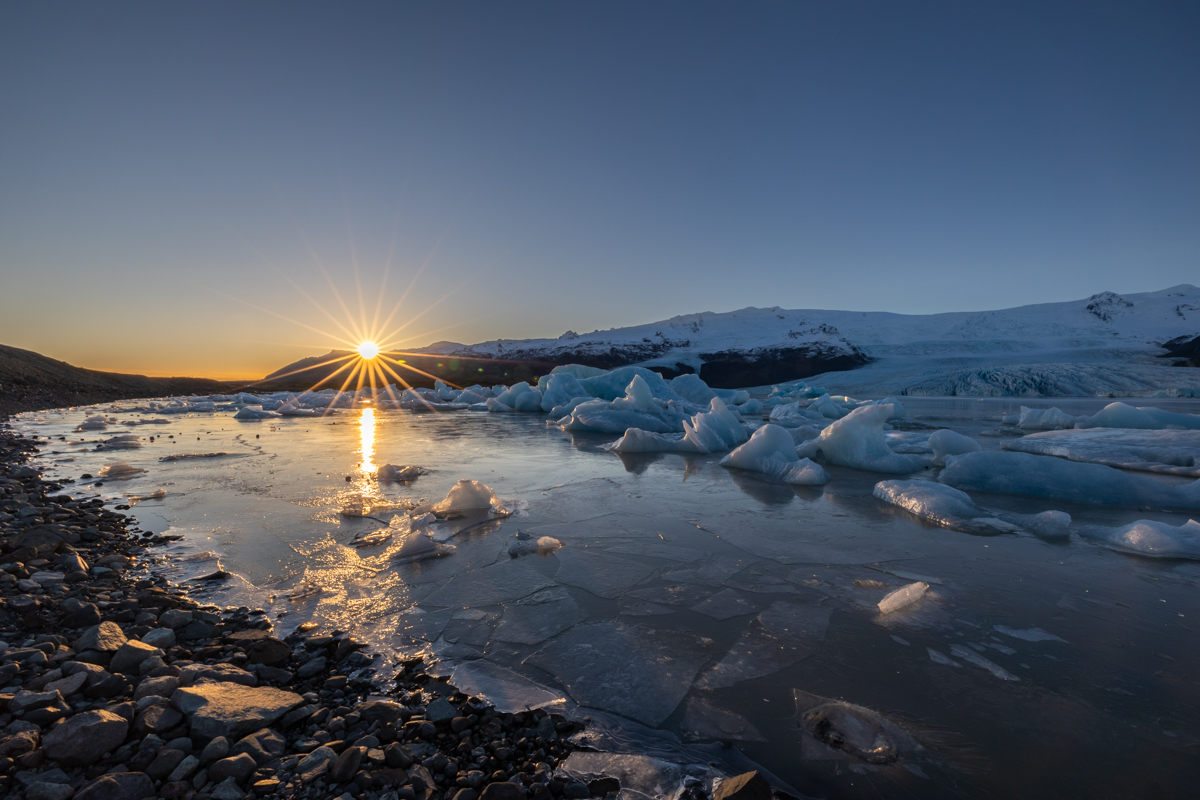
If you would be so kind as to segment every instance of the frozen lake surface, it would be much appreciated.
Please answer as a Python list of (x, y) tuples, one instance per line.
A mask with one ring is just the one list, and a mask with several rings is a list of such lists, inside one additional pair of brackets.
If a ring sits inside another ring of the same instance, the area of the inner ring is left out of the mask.
[[(1200, 774), (1200, 563), (1119, 553), (1077, 534), (1087, 525), (1122, 526), (1144, 518), (1178, 527), (1197, 515), (971, 492), (971, 501), (1002, 516), (1065, 510), (1072, 517), (1070, 538), (1050, 539), (1023, 534), (978, 535), (935, 526), (872, 496), (882, 479), (936, 479), (937, 466), (909, 476), (884, 475), (827, 464), (828, 485), (791, 487), (760, 474), (720, 467), (720, 454), (620, 454), (602, 449), (618, 435), (549, 429), (542, 415), (348, 409), (323, 417), (236, 421), (230, 413), (174, 415), (165, 424), (111, 425), (104, 431), (73, 430), (96, 411), (124, 420), (149, 419), (120, 405), (20, 416), (14, 426), (45, 439), (41, 460), (51, 477), (76, 479), (71, 495), (98, 494), (116, 504), (142, 496), (131, 511), (144, 529), (182, 535), (175, 544), (152, 551), (160, 570), (180, 583), (223, 566), (234, 578), (192, 590), (213, 603), (267, 608), (282, 635), (304, 621), (351, 631), (397, 657), (423, 653), (464, 688), (507, 704), (545, 704), (593, 718), (600, 747), (681, 761), (739, 763), (738, 750), (801, 793), (828, 797), (1184, 796)], [(1022, 406), (1056, 406), (1071, 415), (1095, 414), (1110, 400), (903, 398), (908, 415), (896, 432), (917, 442), (938, 427), (951, 427), (994, 451), (1026, 432), (999, 423)], [(413, 500), (440, 501), (460, 478), (478, 480), (525, 509), (502, 519), (479, 512), (431, 524), (443, 556), (413, 561), (396, 558), (402, 536), (360, 549), (351, 540), (380, 529)], [(897, 742), (894, 724), (917, 744), (859, 759), (805, 732), (820, 729), (824, 697), (865, 707), (886, 717), (881, 741)], [(924, 597), (885, 616), (877, 606), (886, 595), (918, 580), (930, 585)], [(562, 542), (551, 554), (509, 555), (518, 532)], [(417, 465), (427, 472), (408, 484), (376, 479), (382, 464)], [(125, 480), (78, 480), (117, 460), (144, 470)], [(1181, 413), (1200, 413), (1200, 400), (1133, 401)], [(96, 451), (97, 442), (135, 435), (140, 448)], [(1146, 479), (1181, 486), (1191, 475), (1139, 472)]]

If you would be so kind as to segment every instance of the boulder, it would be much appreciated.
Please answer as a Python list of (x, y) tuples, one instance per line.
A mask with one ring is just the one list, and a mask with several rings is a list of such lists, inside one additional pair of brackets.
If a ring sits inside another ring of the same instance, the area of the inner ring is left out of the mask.
[(75, 793), (74, 788), (67, 783), (56, 783), (41, 781), (36, 781), (27, 785), (25, 789), (26, 800), (69, 800)]
[(290, 710), (303, 702), (303, 698), (297, 694), (269, 687), (249, 687), (233, 683), (208, 683), (176, 690), (171, 698), (171, 705), (190, 719), (192, 734), (204, 740), (222, 736), (239, 738), (272, 724)]
[(768, 781), (757, 771), (752, 771), (724, 779), (714, 792), (714, 800), (772, 800), (772, 790)]
[(257, 769), (257, 762), (248, 753), (242, 753), (216, 761), (208, 767), (208, 779), (220, 783), (229, 778), (233, 778), (236, 783), (243, 784)]
[(297, 764), (295, 772), (304, 783), (308, 783), (323, 775), (337, 758), (338, 754), (332, 749), (326, 746), (322, 746), (312, 751)]
[(507, 781), (499, 781), (488, 784), (484, 789), (481, 795), (481, 800), (526, 800), (526, 790), (521, 785)]
[(73, 648), (78, 652), (90, 650), (95, 651), (113, 653), (126, 643), (127, 639), (120, 626), (112, 622), (102, 622), (88, 629), (73, 643)]
[(123, 743), (128, 732), (129, 723), (120, 716), (104, 710), (92, 710), (77, 714), (51, 729), (43, 739), (43, 748), (47, 756), (65, 766), (82, 766), (96, 762), (105, 754), (114, 750)]
[(160, 658), (165, 654), (160, 649), (136, 640), (131, 640), (123, 644), (114, 655), (109, 667), (111, 672), (132, 675), (138, 675), (141, 663), (148, 659), (156, 657)]
[(139, 638), (143, 643), (162, 649), (168, 649), (176, 644), (176, 634), (171, 628), (154, 628)]
[(244, 648), (250, 664), (261, 664), (274, 667), (282, 666), (287, 664), (291, 655), (291, 647), (279, 639), (268, 636), (246, 644)]
[(180, 685), (179, 677), (165, 675), (159, 677), (143, 679), (135, 691), (134, 699), (138, 700), (150, 696), (157, 696), (169, 698)]
[(69, 676), (48, 683), (44, 686), (45, 691), (56, 691), (64, 697), (69, 696), (81, 690), (87, 681), (89, 676), (88, 672), (81, 670)]
[(244, 792), (239, 788), (236, 782), (233, 778), (227, 778), (213, 789), (211, 796), (212, 800), (242, 800), (245, 796)]
[(255, 686), (258, 682), (256, 676), (249, 672), (229, 664), (220, 663), (209, 665), (202, 664), (190, 665), (184, 669), (180, 677), (181, 686), (190, 686), (194, 684), (216, 682), (229, 682), (249, 686)]
[(398, 703), (387, 701), (369, 701), (364, 703), (360, 703), (356, 708), (362, 720), (368, 723), (379, 721), (384, 724), (390, 723), (394, 724), (406, 719), (411, 716), (411, 711), (406, 707)]
[(251, 756), (257, 764), (262, 765), (274, 759), (281, 757), (286, 751), (286, 740), (271, 729), (265, 728), (242, 738), (229, 752), (234, 755), (244, 753)]
[(159, 617), (158, 622), (160, 626), (175, 630), (183, 628), (193, 620), (193, 615), (191, 611), (186, 611), (178, 609), (169, 609)]

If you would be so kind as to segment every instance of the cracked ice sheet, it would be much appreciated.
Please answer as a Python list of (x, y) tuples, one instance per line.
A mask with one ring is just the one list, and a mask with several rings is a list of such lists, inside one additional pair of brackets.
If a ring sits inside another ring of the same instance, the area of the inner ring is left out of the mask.
[(739, 591), (729, 588), (724, 588), (718, 593), (691, 607), (692, 610), (719, 621), (730, 619), (734, 617), (758, 612), (765, 605), (760, 597), (748, 597)]
[(550, 586), (554, 584), (524, 560), (510, 560), (484, 568), (457, 575), (444, 586), (424, 599), (424, 604), (438, 606), (461, 607), (490, 606), (518, 599)]
[(596, 777), (617, 777), (622, 789), (621, 796), (626, 798), (626, 792), (635, 797), (653, 798), (674, 796), (687, 772), (681, 765), (643, 755), (599, 753), (576, 751), (569, 756), (560, 768), (568, 777), (585, 782)]
[(638, 624), (606, 622), (575, 626), (526, 659), (525, 663), (542, 668), (556, 677), (579, 704), (617, 713), (656, 728), (667, 719), (687, 693), (699, 669), (710, 657), (713, 641), (682, 632), (666, 629), (654, 629)]
[(506, 642), (532, 645), (545, 641), (587, 618), (587, 614), (578, 606), (563, 587), (555, 586), (541, 591), (506, 606), (501, 621), (494, 634), (495, 639)]
[(501, 713), (515, 713), (525, 710), (566, 703), (563, 696), (512, 671), (487, 661), (477, 660), (458, 665), (451, 675), (450, 682), (466, 694), (484, 699), (493, 704)]
[(673, 510), (684, 511), (686, 501), (647, 496), (632, 486), (627, 488), (611, 478), (597, 478), (545, 490), (538, 496), (530, 498), (530, 512), (566, 523), (575, 523), (594, 520), (610, 513), (607, 509), (620, 509), (623, 514), (649, 518)]
[(729, 740), (763, 742), (768, 741), (747, 719), (731, 711), (717, 706), (702, 698), (692, 697), (687, 700), (681, 724), (684, 741), (718, 741)]
[(713, 592), (713, 588), (684, 584), (643, 588), (630, 591), (627, 595), (656, 604), (663, 604), (673, 606), (691, 606), (701, 602), (710, 596)]
[(597, 596), (613, 599), (647, 578), (656, 568), (633, 559), (584, 550), (564, 548), (556, 553), (560, 566), (555, 578), (558, 583), (581, 588)]
[(845, 539), (827, 542), (805, 541), (812, 533), (802, 528), (800, 523), (749, 516), (727, 516), (706, 519), (701, 527), (716, 534), (724, 541), (748, 553), (787, 565), (814, 564), (863, 565), (882, 561), (896, 561), (922, 557), (925, 553), (908, 549), (903, 545), (885, 538), (866, 540)]
[(711, 690), (731, 686), (744, 681), (771, 674), (795, 664), (816, 653), (823, 644), (832, 609), (803, 605), (788, 601), (780, 601), (773, 604), (760, 614), (741, 635), (721, 661), (705, 673), (697, 683), (698, 688)]

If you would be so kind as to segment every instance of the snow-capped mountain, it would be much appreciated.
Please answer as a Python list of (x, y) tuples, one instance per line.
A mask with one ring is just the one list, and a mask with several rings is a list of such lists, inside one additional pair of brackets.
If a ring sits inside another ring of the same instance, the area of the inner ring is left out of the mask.
[[(1030, 305), (1002, 310), (925, 315), (805, 309), (748, 308), (730, 312), (691, 314), (642, 325), (581, 334), (569, 331), (554, 339), (496, 340), (470, 345), (442, 341), (417, 351), (439, 360), (466, 359), (474, 366), (495, 362), (529, 366), (538, 375), (558, 364), (578, 363), (607, 368), (632, 364), (655, 368), (666, 376), (695, 371), (710, 385), (728, 388), (766, 385), (817, 375), (831, 387), (852, 386), (860, 393), (871, 393), (876, 383), (892, 392), (905, 392), (908, 383), (926, 385), (952, 393), (985, 394), (988, 380), (973, 373), (947, 384), (929, 376), (953, 371), (1005, 368), (1011, 373), (997, 379), (1000, 394), (1041, 393), (1022, 384), (1022, 368), (1060, 364), (1101, 364), (1109, 369), (1136, 365), (1152, 384), (1159, 370), (1188, 357), (1171, 359), (1162, 344), (1200, 336), (1200, 288), (1182, 285), (1161, 291), (1126, 295), (1104, 292), (1076, 301)], [(1047, 385), (1044, 376), (1030, 385)], [(302, 361), (275, 374), (291, 371)]]

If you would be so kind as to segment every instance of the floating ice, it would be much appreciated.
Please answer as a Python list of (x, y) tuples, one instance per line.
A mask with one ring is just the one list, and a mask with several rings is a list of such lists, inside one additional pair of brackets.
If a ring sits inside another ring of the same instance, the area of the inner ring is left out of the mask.
[(514, 672), (487, 661), (478, 660), (467, 662), (456, 667), (450, 677), (450, 682), (465, 694), (483, 699), (492, 704), (500, 713), (514, 713), (564, 703), (565, 697)]
[(928, 447), (934, 452), (934, 463), (938, 465), (944, 465), (946, 456), (960, 455), (981, 450), (981, 446), (973, 439), (948, 429), (940, 429), (931, 434), (928, 439)]
[(1047, 537), (1067, 537), (1071, 518), (1064, 512), (1050, 511), (1029, 515), (989, 511), (978, 506), (963, 492), (946, 485), (929, 481), (893, 481), (879, 482), (872, 493), (877, 499), (899, 507), (921, 518), (945, 527), (969, 533), (988, 535), (1024, 531)]
[(545, 670), (556, 677), (579, 704), (621, 714), (653, 727), (661, 725), (686, 695), (697, 672), (710, 656), (713, 641), (676, 630), (649, 628), (638, 624), (606, 623), (577, 625), (555, 638), (543, 649), (527, 658), (524, 662)]
[(261, 407), (245, 406), (236, 413), (233, 418), (242, 421), (258, 421), (260, 420), (280, 417), (279, 413), (273, 411), (265, 410)]
[(543, 389), (541, 400), (541, 411), (552, 412), (555, 408), (565, 406), (576, 400), (589, 400), (591, 396), (575, 376), (569, 373), (554, 373), (539, 379), (539, 388)]
[(1017, 676), (1009, 672), (999, 665), (985, 658), (967, 646), (956, 644), (951, 644), (951, 654), (961, 659), (987, 670), (996, 677), (1006, 681), (1020, 681)]
[(773, 673), (797, 663), (817, 652), (824, 641), (832, 610), (831, 608), (810, 606), (788, 601), (777, 601), (761, 613), (740, 636), (721, 661), (705, 673), (697, 683), (697, 687), (708, 690), (732, 686), (741, 682)]
[(130, 434), (126, 434), (109, 438), (98, 445), (96, 449), (98, 451), (124, 450), (131, 449), (138, 449), (142, 447), (138, 436)]
[(485, 568), (459, 573), (446, 584), (424, 600), (423, 604), (460, 608), (489, 606), (516, 600), (551, 586), (552, 582), (523, 560), (506, 560)]
[(92, 416), (87, 418), (73, 430), (77, 432), (96, 430), (103, 430), (107, 428), (109, 420), (102, 416)]
[(692, 697), (686, 703), (681, 725), (685, 741), (724, 741), (728, 740), (762, 742), (767, 741), (745, 717), (723, 708), (714, 705), (704, 698)]
[(125, 462), (111, 462), (101, 467), (98, 474), (98, 478), (120, 480), (131, 478), (145, 472), (145, 470), (131, 465)]
[[(873, 710), (859, 705), (794, 690), (796, 720), (805, 732), (826, 747), (846, 754), (859, 761), (877, 765), (891, 764), (901, 759), (920, 755), (925, 751), (920, 743), (893, 721)], [(806, 740), (801, 745), (801, 753), (810, 758), (817, 755)]]
[(401, 482), (405, 482), (414, 480), (422, 474), (421, 468), (413, 465), (406, 465), (402, 466), (389, 464), (386, 464), (378, 468), (376, 474), (378, 480), (387, 480)]
[(933, 662), (944, 665), (961, 668), (962, 665), (942, 653), (931, 648), (927, 648), (928, 655)]
[(1038, 628), (1020, 629), (1015, 629), (1001, 625), (994, 625), (993, 629), (1007, 636), (1031, 642), (1051, 641), (1066, 642), (1062, 638)]
[(822, 467), (807, 459), (798, 459), (792, 436), (786, 429), (767, 423), (755, 431), (748, 441), (720, 460), (722, 466), (764, 473), (787, 483), (801, 485), (820, 485), (828, 482), (829, 476)]
[(1178, 527), (1151, 520), (1139, 520), (1131, 524), (1119, 527), (1110, 527), (1091, 525), (1080, 528), (1080, 535), (1119, 550), (1146, 556), (1173, 558), (1200, 559), (1200, 523), (1193, 519)]
[(1053, 457), (1014, 452), (977, 452), (949, 458), (949, 463), (937, 479), (944, 484), (967, 490), (1046, 497), (1053, 499), (1099, 505), (1110, 505), (1137, 508), (1167, 508), (1200, 509), (1200, 480), (1180, 485), (1170, 485), (1148, 477), (1130, 474), (1107, 466), (1072, 462)]
[(857, 408), (848, 415), (825, 428), (818, 437), (801, 445), (797, 450), (798, 456), (814, 458), (819, 455), (831, 463), (870, 471), (890, 473), (902, 473), (913, 472), (924, 468), (926, 461), (917, 457), (898, 454), (889, 449), (883, 434), (884, 428), (891, 413), (890, 405), (876, 405)]
[(518, 531), (509, 543), (508, 554), (514, 558), (524, 555), (536, 553), (543, 555), (549, 555), (563, 546), (561, 541), (550, 536), (542, 536), (535, 539), (529, 534), (523, 531)]
[(749, 435), (746, 427), (736, 415), (728, 410), (720, 397), (712, 397), (708, 411), (698, 413), (681, 423), (684, 431), (682, 436), (675, 433), (655, 433), (636, 428), (627, 429), (623, 437), (605, 448), (611, 451), (622, 453), (645, 452), (687, 452), (704, 453), (724, 451), (745, 441)]
[(234, 455), (226, 452), (213, 452), (211, 453), (188, 453), (163, 456), (158, 459), (161, 462), (172, 462), (184, 460), (214, 458)]
[[(563, 430), (586, 430), (613, 433), (622, 433), (631, 428), (638, 428), (645, 431), (665, 433), (682, 431), (686, 411), (691, 408), (690, 404), (681, 405), (662, 399), (652, 388), (652, 384), (641, 373), (633, 375), (626, 388), (624, 395), (610, 400), (601, 397), (579, 404), (559, 424)], [(657, 383), (665, 387), (665, 383), (657, 373), (653, 373), (658, 379)], [(624, 371), (616, 370), (612, 375)], [(607, 380), (611, 375), (602, 377)], [(674, 395), (668, 388), (667, 393)], [(588, 381), (602, 380), (597, 378)]]
[(499, 641), (531, 645), (538, 644), (585, 620), (588, 616), (575, 602), (564, 587), (550, 587), (506, 606), (499, 625), (495, 629), (494, 638)]
[(478, 481), (461, 479), (449, 491), (445, 499), (428, 509), (441, 516), (472, 511), (480, 511), (489, 509), (497, 516), (508, 516), (520, 511), (522, 505), (520, 501), (500, 499), (491, 488)]
[(560, 583), (581, 588), (598, 596), (612, 599), (617, 597), (646, 578), (654, 571), (654, 567), (641, 561), (603, 554), (577, 548), (569, 548), (558, 552), (556, 556), (561, 565), (554, 578)]
[(1067, 414), (1056, 408), (1043, 409), (1031, 408), (1021, 406), (1017, 426), (1024, 430), (1049, 430), (1074, 427), (1077, 421), (1084, 418)]
[(1184, 430), (1141, 430), (1098, 428), (1096, 429), (1050, 431), (1035, 433), (1004, 443), (1005, 450), (1060, 457), (1073, 461), (1100, 464), (1117, 468), (1200, 477), (1200, 431)]
[(1200, 430), (1200, 415), (1174, 413), (1151, 407), (1133, 407), (1121, 402), (1113, 402), (1092, 416), (1077, 416), (1069, 415), (1057, 408), (1037, 409), (1022, 407), (1018, 427), (1027, 430), (1048, 430), (1078, 428), (1171, 429), (1181, 429)]
[(889, 614), (907, 607), (921, 599), (929, 591), (929, 584), (922, 582), (914, 582), (891, 592), (878, 602), (879, 611), (883, 614)]

